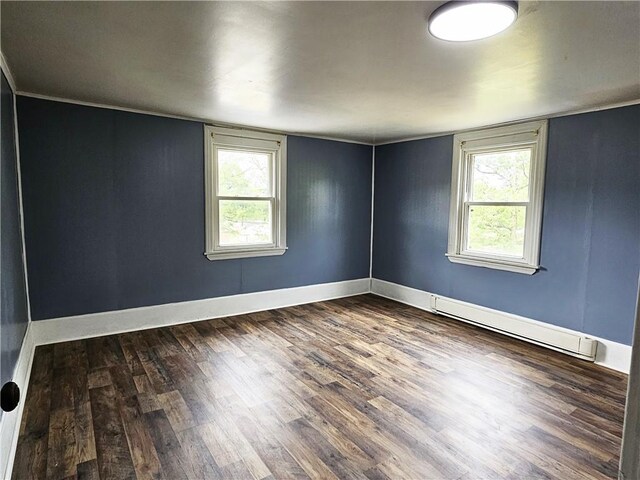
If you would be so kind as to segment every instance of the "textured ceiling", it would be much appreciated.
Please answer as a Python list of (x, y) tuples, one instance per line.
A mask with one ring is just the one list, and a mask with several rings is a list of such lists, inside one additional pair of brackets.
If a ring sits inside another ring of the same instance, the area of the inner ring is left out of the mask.
[(460, 44), (443, 42), (427, 36), (426, 19), (440, 2), (4, 2), (0, 5), (2, 51), (12, 71), (18, 91), (268, 129), (376, 143), (397, 139), (450, 131), (640, 99), (640, 2), (520, 2), (520, 17), (512, 28), (487, 40)]

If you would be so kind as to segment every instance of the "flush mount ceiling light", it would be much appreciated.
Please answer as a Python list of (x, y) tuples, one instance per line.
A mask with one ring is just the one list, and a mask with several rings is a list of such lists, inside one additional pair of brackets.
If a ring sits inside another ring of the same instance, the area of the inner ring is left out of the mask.
[(434, 36), (442, 40), (462, 42), (486, 38), (494, 35), (508, 28), (517, 19), (518, 6), (516, 1), (450, 1), (436, 9), (429, 18), (429, 32)]

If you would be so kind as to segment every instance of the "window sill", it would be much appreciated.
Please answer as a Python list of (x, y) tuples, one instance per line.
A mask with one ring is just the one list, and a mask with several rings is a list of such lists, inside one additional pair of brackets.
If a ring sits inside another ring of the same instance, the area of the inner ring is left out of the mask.
[(266, 249), (244, 250), (209, 252), (205, 252), (205, 256), (211, 261), (218, 260), (245, 258), (282, 255), (286, 252), (287, 248), (270, 248)]
[(539, 269), (539, 266), (531, 265), (522, 263), (476, 258), (461, 255), (451, 254), (446, 254), (447, 258), (454, 263), (469, 265), (506, 271), (523, 274), (532, 275)]

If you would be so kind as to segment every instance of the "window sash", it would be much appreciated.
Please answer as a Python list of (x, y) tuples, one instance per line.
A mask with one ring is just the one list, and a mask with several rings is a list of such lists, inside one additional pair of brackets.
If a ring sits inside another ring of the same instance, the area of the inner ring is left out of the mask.
[[(272, 197), (217, 197), (215, 201), (214, 209), (215, 227), (216, 231), (215, 240), (215, 248), (220, 251), (231, 250), (239, 250), (243, 249), (250, 250), (257, 248), (262, 248), (275, 247), (277, 244), (277, 225), (274, 219), (276, 212), (276, 198)], [(245, 200), (254, 201), (269, 202), (271, 230), (271, 242), (251, 243), (225, 244), (221, 244), (221, 235), (220, 206), (221, 201), (241, 201)]]
[[(531, 202), (527, 201), (516, 201), (512, 202), (506, 201), (465, 201), (464, 204), (472, 206), (478, 205), (479, 206), (529, 206)], [(235, 198), (237, 197), (232, 197)]]
[(474, 195), (475, 177), (476, 172), (475, 167), (476, 155), (496, 154), (526, 150), (530, 150), (529, 170), (528, 175), (529, 179), (527, 193), (528, 202), (531, 200), (532, 190), (532, 184), (531, 180), (534, 164), (535, 147), (531, 145), (527, 144), (516, 147), (512, 146), (507, 146), (500, 148), (486, 148), (481, 151), (477, 150), (470, 151), (466, 156), (465, 174), (468, 178), (467, 187), (465, 191), (465, 201), (472, 199)]
[(500, 147), (493, 148), (489, 147), (484, 147), (481, 149), (465, 149), (464, 163), (462, 173), (465, 183), (464, 197), (463, 201), (472, 201), (474, 174), (474, 156), (482, 154), (494, 154), (530, 149), (531, 151), (529, 171), (528, 200), (531, 201), (532, 196), (535, 192), (532, 180), (534, 171), (535, 156), (537, 153), (535, 144), (528, 142), (524, 144), (510, 145), (504, 145)]
[[(530, 141), (515, 144), (507, 143), (494, 147), (490, 145), (483, 145), (482, 147), (465, 150), (463, 175), (465, 179), (465, 186), (464, 197), (461, 202), (462, 212), (462, 219), (460, 227), (460, 253), (474, 257), (496, 259), (500, 260), (525, 262), (527, 255), (530, 239), (528, 234), (530, 217), (529, 213), (532, 195), (533, 183), (531, 179), (534, 165), (535, 145)], [(530, 149), (531, 153), (529, 170), (528, 201), (477, 201), (469, 200), (473, 197), (474, 167), (475, 156), (481, 154), (492, 154), (523, 150)], [(468, 249), (469, 233), (470, 207), (475, 206), (522, 206), (526, 208), (523, 252), (522, 256), (486, 252)]]
[[(275, 196), (275, 187), (276, 183), (275, 172), (275, 159), (277, 154), (277, 150), (260, 148), (256, 148), (237, 146), (224, 146), (214, 145), (214, 163), (215, 175), (214, 194), (216, 198), (222, 198), (223, 196), (219, 195), (220, 184), (219, 163), (219, 150), (227, 151), (246, 152), (266, 154), (269, 156), (269, 194), (259, 198), (271, 198)], [(228, 196), (231, 198), (241, 198), (241, 196)]]
[[(274, 248), (277, 244), (277, 224), (275, 220), (277, 216), (276, 201), (277, 203), (275, 188), (276, 183), (274, 163), (278, 150), (262, 148), (250, 142), (248, 146), (226, 145), (214, 145), (214, 167), (215, 171), (214, 198), (214, 248), (219, 251), (252, 250), (258, 248)], [(218, 195), (220, 178), (219, 171), (219, 150), (268, 154), (269, 158), (269, 185), (270, 195), (264, 196), (238, 196)], [(220, 203), (225, 200), (232, 201), (241, 201), (245, 200), (254, 201), (269, 201), (271, 228), (271, 242), (226, 244), (221, 244), (221, 228)]]
[[(530, 209), (530, 202), (464, 202), (464, 209), (461, 233), (462, 239), (461, 253), (471, 256), (482, 258), (489, 257), (495, 259), (514, 260), (525, 261), (528, 243), (528, 237), (526, 227)], [(476, 206), (502, 206), (525, 207), (525, 228), (523, 246), (523, 256), (487, 252), (468, 248), (470, 230), (469, 224), (470, 218), (470, 208)]]
[(219, 200), (238, 201), (242, 200), (251, 201), (258, 201), (275, 200), (275, 196), (217, 196), (216, 199)]
[[(534, 121), (520, 124), (479, 130), (454, 135), (454, 154), (452, 160), (452, 182), (448, 248), (446, 254), (451, 262), (493, 268), (521, 273), (532, 274), (539, 268), (544, 183), (547, 137), (547, 121)], [(473, 179), (472, 164), (474, 155), (527, 149), (531, 149), (529, 172), (528, 201), (473, 201), (471, 196)], [(469, 210), (473, 205), (486, 206), (523, 206), (526, 210), (524, 237), (524, 248), (522, 257), (494, 254), (468, 250)]]

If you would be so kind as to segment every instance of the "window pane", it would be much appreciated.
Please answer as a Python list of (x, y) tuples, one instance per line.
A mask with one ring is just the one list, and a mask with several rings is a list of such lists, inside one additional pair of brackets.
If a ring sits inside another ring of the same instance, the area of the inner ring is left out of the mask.
[(220, 226), (220, 245), (244, 245), (272, 243), (271, 212), (271, 202), (268, 200), (220, 200), (219, 206)]
[(481, 252), (519, 257), (523, 257), (524, 251), (524, 242), (526, 210), (526, 206), (482, 206), (474, 205), (469, 208), (467, 250)]
[(271, 195), (270, 176), (270, 160), (271, 154), (246, 151), (224, 150), (218, 150), (218, 193), (221, 196), (267, 197)]
[(531, 148), (513, 151), (479, 154), (473, 155), (472, 166), (472, 201), (529, 201), (529, 179), (531, 155)]

